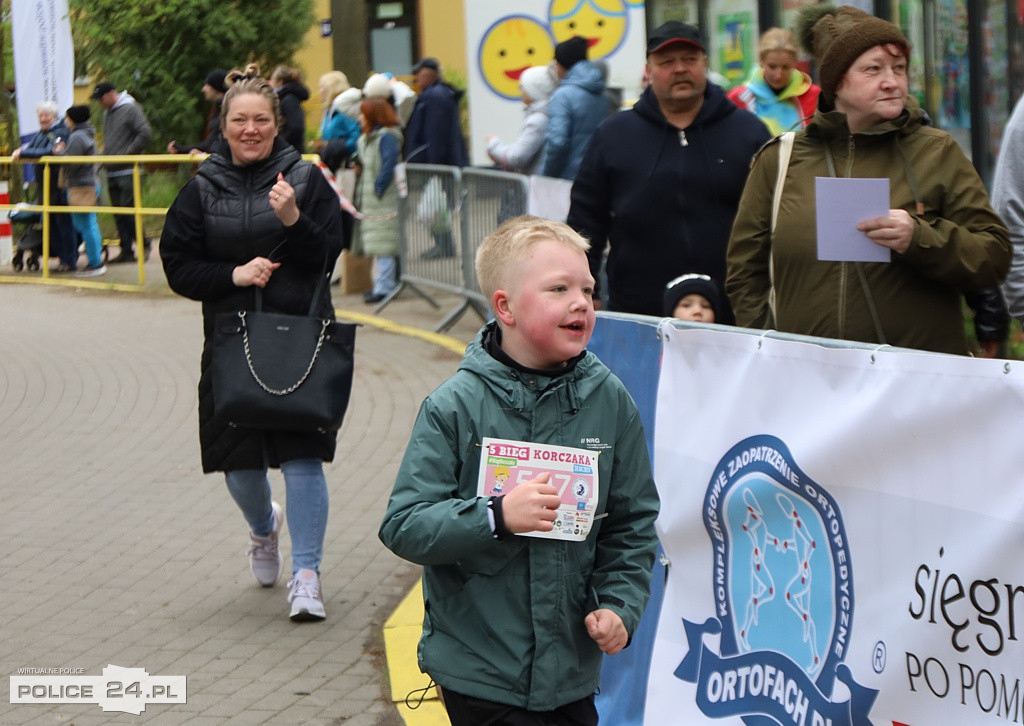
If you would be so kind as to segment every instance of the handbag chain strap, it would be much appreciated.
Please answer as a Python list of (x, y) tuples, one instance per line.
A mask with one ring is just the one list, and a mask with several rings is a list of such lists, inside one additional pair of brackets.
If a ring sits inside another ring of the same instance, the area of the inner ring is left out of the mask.
[(250, 350), (248, 333), (246, 323), (246, 311), (242, 310), (237, 313), (241, 321), (243, 337), (244, 352), (251, 375), (261, 388), (272, 395), (281, 396), (291, 394), (301, 386), (310, 374), (323, 344), (327, 327), (331, 321), (325, 319), (321, 320), (322, 326), (316, 346), (311, 359), (305, 371), (297, 382), (285, 389), (274, 389), (268, 386), (259, 376), (255, 370)]

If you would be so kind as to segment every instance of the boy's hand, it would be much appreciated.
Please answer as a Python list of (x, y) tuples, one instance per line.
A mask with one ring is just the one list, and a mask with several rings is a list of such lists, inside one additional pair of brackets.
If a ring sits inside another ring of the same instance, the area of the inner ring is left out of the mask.
[(590, 636), (605, 654), (612, 655), (619, 652), (628, 644), (628, 634), (622, 621), (618, 614), (608, 609), (598, 609), (588, 614), (585, 619), (585, 625)]
[(543, 473), (537, 477), (516, 485), (509, 493), (503, 496), (502, 511), (505, 527), (508, 531), (517, 534), (535, 531), (547, 532), (553, 530), (553, 523), (557, 516), (557, 509), (561, 501), (556, 489), (548, 483), (549, 473)]

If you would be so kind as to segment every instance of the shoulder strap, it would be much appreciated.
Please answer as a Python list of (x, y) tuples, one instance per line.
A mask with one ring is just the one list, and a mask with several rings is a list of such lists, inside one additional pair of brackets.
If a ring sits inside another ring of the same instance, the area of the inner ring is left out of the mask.
[(768, 303), (771, 316), (771, 325), (775, 326), (776, 312), (776, 291), (774, 281), (774, 236), (780, 203), (790, 161), (795, 135), (795, 131), (784, 132), (780, 137), (780, 141), (777, 178), (773, 194), (770, 232), (772, 240), (769, 264), (769, 277), (771, 284)]
[(790, 131), (781, 135), (780, 140), (778, 171), (773, 197), (771, 223), (771, 231), (774, 235), (782, 193), (784, 186), (793, 147), (795, 132)]

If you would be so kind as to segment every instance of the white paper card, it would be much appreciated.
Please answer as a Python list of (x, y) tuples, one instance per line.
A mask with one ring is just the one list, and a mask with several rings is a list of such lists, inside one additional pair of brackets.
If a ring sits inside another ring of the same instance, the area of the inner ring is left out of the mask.
[(824, 261), (890, 262), (891, 250), (874, 242), (864, 233), (857, 230), (857, 224), (863, 221), (888, 215), (890, 207), (889, 178), (849, 178), (815, 177), (817, 248), (818, 259)]

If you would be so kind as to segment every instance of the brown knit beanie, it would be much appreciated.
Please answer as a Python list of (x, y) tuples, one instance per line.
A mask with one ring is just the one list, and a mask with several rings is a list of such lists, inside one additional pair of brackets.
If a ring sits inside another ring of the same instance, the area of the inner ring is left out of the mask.
[(890, 22), (868, 14), (855, 7), (845, 5), (838, 8), (827, 5), (808, 6), (799, 12), (796, 24), (799, 40), (804, 49), (815, 57), (819, 65), (819, 84), (822, 90), (823, 110), (834, 109), (835, 93), (849, 67), (865, 51), (879, 45), (896, 44), (909, 59), (910, 43), (898, 27)]

